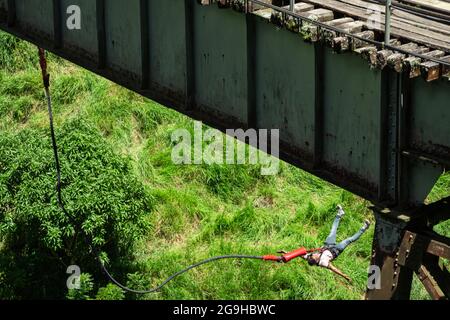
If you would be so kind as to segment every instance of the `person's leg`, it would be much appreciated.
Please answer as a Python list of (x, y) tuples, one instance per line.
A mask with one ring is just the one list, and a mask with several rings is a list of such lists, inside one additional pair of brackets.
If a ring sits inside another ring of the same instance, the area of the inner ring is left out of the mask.
[(336, 247), (340, 252), (340, 253), (345, 250), (348, 246), (354, 242), (355, 242), (367, 231), (370, 226), (370, 222), (367, 220), (366, 220), (363, 227), (354, 235), (351, 237), (339, 243)]
[(337, 231), (341, 219), (345, 213), (341, 206), (338, 206), (338, 212), (333, 223), (330, 233), (325, 242), (325, 245), (332, 245), (336, 244)]

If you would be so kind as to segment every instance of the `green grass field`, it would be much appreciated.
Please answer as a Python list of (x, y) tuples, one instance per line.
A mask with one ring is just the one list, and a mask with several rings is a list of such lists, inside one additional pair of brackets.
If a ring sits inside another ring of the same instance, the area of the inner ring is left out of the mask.
[[(174, 165), (171, 160), (171, 132), (180, 128), (192, 129), (193, 121), (183, 116), (56, 57), (50, 56), (50, 68), (57, 137), (63, 125), (75, 119), (88, 124), (100, 133), (103, 141), (117, 154), (130, 159), (135, 178), (144, 184), (153, 198), (154, 208), (148, 215), (151, 228), (146, 237), (140, 239), (135, 251), (135, 268), (125, 281), (128, 285), (143, 288), (157, 285), (169, 275), (194, 262), (211, 256), (236, 253), (249, 254), (265, 254), (294, 249), (300, 246), (319, 247), (326, 237), (334, 217), (336, 205), (342, 204), (347, 212), (339, 230), (339, 240), (356, 232), (366, 218), (373, 221), (368, 202), (285, 163), (281, 163), (281, 171), (277, 176), (261, 177), (258, 166), (211, 166), (201, 165), (184, 166)], [(351, 246), (334, 264), (353, 278), (353, 284), (348, 284), (325, 269), (309, 267), (304, 261), (297, 260), (287, 265), (280, 265), (255, 261), (224, 261), (202, 267), (184, 275), (168, 285), (160, 293), (144, 296), (125, 296), (137, 299), (362, 299), (365, 291), (366, 273), (369, 264), (373, 231), (373, 225), (359, 242)], [(0, 32), (0, 135), (20, 133), (25, 130), (48, 135), (48, 121), (35, 48)], [(429, 199), (434, 200), (449, 194), (450, 175), (442, 177)], [(415, 299), (427, 298), (426, 292), (415, 282), (413, 293)], [(448, 223), (437, 228), (448, 235)], [(91, 297), (95, 298), (97, 292), (92, 292)], [(64, 150), (60, 150), (64, 162)], [(2, 280), (0, 268), (0, 286)]]

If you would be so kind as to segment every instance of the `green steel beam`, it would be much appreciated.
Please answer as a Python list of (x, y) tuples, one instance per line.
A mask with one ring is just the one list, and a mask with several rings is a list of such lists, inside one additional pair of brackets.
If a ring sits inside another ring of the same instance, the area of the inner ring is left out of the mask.
[[(248, 128), (280, 129), (281, 141), (280, 157), (285, 160), (318, 176), (380, 205), (390, 206), (413, 206), (423, 202), (441, 173), (450, 163), (450, 97), (449, 84), (442, 80), (427, 83), (421, 79), (411, 80), (392, 71), (371, 70), (359, 56), (351, 54), (335, 54), (322, 44), (313, 44), (303, 41), (299, 35), (276, 27), (259, 17), (212, 6), (202, 6), (190, 0), (59, 0), (0, 0), (0, 28), (51, 51), (117, 83), (219, 129)], [(79, 5), (82, 15), (82, 30), (70, 30), (65, 26), (68, 5)]]

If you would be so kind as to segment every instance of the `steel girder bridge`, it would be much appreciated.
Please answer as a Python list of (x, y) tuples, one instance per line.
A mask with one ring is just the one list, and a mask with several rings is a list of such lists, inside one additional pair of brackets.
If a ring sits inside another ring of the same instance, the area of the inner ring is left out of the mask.
[[(280, 158), (321, 178), (348, 190), (372, 202), (377, 221), (371, 261), (382, 269), (381, 290), (368, 290), (367, 299), (409, 299), (413, 274), (417, 274), (433, 298), (444, 299), (450, 297), (450, 276), (439, 260), (450, 258), (450, 240), (433, 232), (433, 226), (450, 218), (450, 198), (426, 205), (425, 199), (443, 172), (450, 167), (450, 86), (448, 80), (448, 64), (437, 59), (448, 54), (445, 46), (419, 50), (395, 40), (390, 44), (377, 42), (377, 31), (369, 31), (352, 17), (328, 15), (331, 7), (314, 9), (310, 3), (296, 3), (294, 7), (277, 7), (284, 1), (132, 0), (128, 1), (114, 0), (0, 0), (0, 28), (171, 108), (219, 129), (248, 128), (280, 129)], [(65, 22), (69, 5), (79, 5), (82, 15), (82, 30), (68, 30)], [(380, 66), (376, 64), (387, 49), (400, 56), (402, 69), (397, 68), (399, 60)], [(444, 54), (430, 54), (425, 61), (425, 53), (438, 49)], [(344, 23), (355, 23), (338, 29)]]

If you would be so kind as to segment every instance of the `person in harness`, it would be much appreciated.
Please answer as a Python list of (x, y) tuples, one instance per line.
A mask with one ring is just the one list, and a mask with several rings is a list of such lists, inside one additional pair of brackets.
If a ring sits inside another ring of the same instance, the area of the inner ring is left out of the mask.
[(336, 242), (337, 230), (340, 222), (345, 213), (342, 206), (338, 205), (338, 212), (332, 226), (330, 233), (325, 242), (323, 247), (317, 252), (306, 254), (303, 258), (307, 260), (308, 264), (311, 266), (317, 266), (321, 267), (326, 268), (339, 275), (343, 277), (348, 281), (351, 282), (351, 278), (340, 270), (334, 266), (330, 263), (337, 258), (349, 245), (355, 242), (367, 231), (370, 226), (370, 221), (365, 219), (364, 224), (360, 230), (354, 235), (352, 237), (348, 238), (337, 244)]

